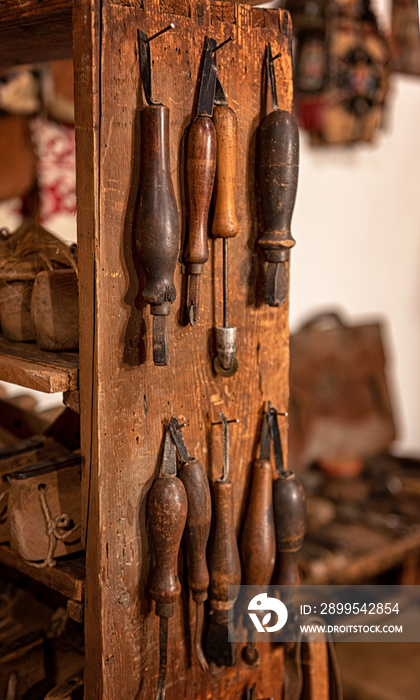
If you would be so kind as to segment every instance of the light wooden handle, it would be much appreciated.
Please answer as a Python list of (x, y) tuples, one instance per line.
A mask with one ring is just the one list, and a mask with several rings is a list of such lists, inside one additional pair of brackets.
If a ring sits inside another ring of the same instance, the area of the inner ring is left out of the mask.
[(236, 216), (235, 203), (236, 168), (238, 144), (238, 127), (236, 113), (227, 105), (214, 106), (213, 120), (215, 125), (217, 140), (216, 192), (216, 200), (212, 231), (213, 237), (235, 237), (238, 232), (238, 221)]
[(188, 239), (185, 259), (189, 263), (198, 267), (190, 270), (195, 273), (201, 273), (204, 263), (208, 261), (209, 254), (207, 234), (209, 209), (213, 190), (216, 164), (216, 135), (214, 125), (210, 117), (195, 117), (190, 127), (188, 135), (187, 146), (186, 175), (186, 198), (188, 225)]

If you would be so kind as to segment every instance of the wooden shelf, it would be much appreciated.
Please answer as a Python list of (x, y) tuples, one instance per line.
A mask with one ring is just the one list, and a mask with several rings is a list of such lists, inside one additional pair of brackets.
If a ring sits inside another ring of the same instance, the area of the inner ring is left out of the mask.
[(0, 336), (0, 380), (17, 384), (32, 389), (48, 393), (62, 392), (78, 389), (78, 377), (79, 357), (77, 352), (48, 352), (41, 350), (33, 343), (19, 343), (11, 342)]
[(72, 57), (72, 0), (26, 0), (22, 3), (15, 0), (1, 0), (0, 51), (0, 67)]
[(56, 567), (52, 568), (48, 567), (41, 569), (32, 566), (21, 560), (15, 552), (7, 545), (0, 545), (0, 563), (15, 569), (50, 588), (60, 593), (67, 598), (79, 602), (84, 601), (85, 579), (85, 560), (83, 556), (73, 559), (58, 561)]

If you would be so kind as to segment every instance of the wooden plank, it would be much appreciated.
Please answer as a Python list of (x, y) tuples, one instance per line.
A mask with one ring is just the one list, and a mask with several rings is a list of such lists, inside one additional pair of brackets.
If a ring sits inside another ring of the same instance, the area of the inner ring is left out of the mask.
[[(239, 122), (237, 205), (241, 234), (230, 242), (231, 278), (231, 318), (238, 327), (239, 373), (230, 379), (214, 375), (209, 351), (213, 328), (222, 318), (222, 254), (220, 241), (210, 243), (211, 253), (202, 282), (200, 321), (193, 329), (182, 324), (184, 277), (180, 264), (176, 272), (177, 300), (170, 315), (171, 361), (167, 367), (154, 367), (151, 356), (151, 317), (139, 298), (139, 286), (132, 255), (132, 230), (139, 175), (139, 111), (141, 105), (136, 27), (150, 34), (168, 23), (168, 14), (161, 14), (159, 0), (137, 3), (125, 0), (102, 3), (80, 0), (75, 9), (85, 9), (80, 17), (74, 53), (76, 58), (78, 159), (79, 252), (85, 268), (80, 270), (81, 288), (81, 371), (86, 379), (81, 378), (82, 451), (87, 464), (83, 490), (90, 495), (88, 504), (87, 553), (86, 662), (85, 693), (87, 698), (155, 697), (158, 671), (158, 621), (147, 593), (150, 553), (145, 514), (148, 491), (157, 471), (163, 426), (173, 414), (188, 424), (183, 433), (191, 452), (203, 461), (212, 480), (221, 475), (221, 430), (210, 427), (220, 409), (241, 422), (232, 428), (231, 460), (235, 489), (235, 517), (239, 532), (250, 465), (255, 455), (258, 425), (263, 405), (270, 398), (280, 412), (288, 409), (288, 306), (269, 308), (260, 304), (261, 265), (256, 248), (257, 224), (254, 172), (255, 128), (261, 118), (261, 78), (267, 39), (282, 56), (276, 63), (280, 106), (291, 109), (292, 87), (290, 46), (291, 32), (288, 13), (277, 12), (277, 27), (252, 22), (252, 8), (235, 5), (235, 23), (211, 19), (210, 3), (190, 1), (190, 13), (176, 16), (176, 29), (152, 43), (154, 96), (171, 107), (170, 134), (172, 174), (184, 231), (183, 184), (185, 131), (190, 121), (205, 33), (222, 42), (231, 30), (235, 40), (217, 55), (221, 78)], [(203, 675), (188, 641), (193, 633), (194, 612), (185, 589), (170, 623), (167, 687), (167, 698), (236, 700), (255, 682), (258, 696), (280, 699), (282, 692), (282, 648), (260, 644), (260, 665), (249, 669), (238, 656), (237, 667)], [(287, 420), (284, 416), (280, 425), (286, 445)]]
[[(100, 555), (99, 489), (98, 436), (99, 431), (98, 408), (97, 325), (98, 313), (107, 314), (111, 310), (97, 300), (97, 251), (99, 247), (99, 196), (100, 186), (99, 163), (101, 79), (100, 75), (101, 33), (101, 2), (93, 0), (75, 0), (73, 20), (75, 94), (77, 223), (79, 281), (79, 316), (80, 392), (80, 416), (82, 464), (82, 525), (85, 542), (87, 569), (85, 623), (85, 698), (105, 698), (102, 689), (102, 675), (106, 670), (103, 652), (102, 610), (103, 606), (101, 581), (103, 561)], [(122, 696), (129, 697), (124, 690), (124, 679), (119, 678)]]
[(72, 57), (72, 0), (25, 0), (18, 2), (14, 0), (1, 0), (0, 7), (0, 67)]
[[(420, 545), (420, 528), (416, 528), (411, 533), (396, 539), (381, 533), (382, 545), (376, 546), (374, 550), (368, 549), (360, 554), (352, 554), (347, 563), (341, 555), (328, 555), (323, 566), (315, 566), (309, 569), (307, 574), (304, 578), (303, 583), (321, 585), (331, 584), (338, 585), (353, 585), (367, 582), (382, 573), (403, 564), (406, 558), (412, 553), (418, 552)], [(357, 529), (359, 542), (364, 542), (363, 533), (366, 537), (373, 532), (369, 528), (359, 525), (346, 524), (346, 531), (351, 532)]]
[(0, 380), (11, 382), (32, 389), (48, 393), (63, 392), (69, 390), (74, 390), (78, 388), (78, 367), (79, 363), (78, 352), (66, 352), (54, 353), (41, 350), (33, 343), (13, 343), (0, 336)]
[(15, 569), (50, 588), (75, 601), (80, 602), (84, 601), (85, 577), (85, 570), (84, 557), (80, 557), (70, 560), (58, 561), (56, 567), (40, 569), (32, 566), (21, 560), (15, 552), (7, 545), (0, 545), (0, 564), (2, 564)]

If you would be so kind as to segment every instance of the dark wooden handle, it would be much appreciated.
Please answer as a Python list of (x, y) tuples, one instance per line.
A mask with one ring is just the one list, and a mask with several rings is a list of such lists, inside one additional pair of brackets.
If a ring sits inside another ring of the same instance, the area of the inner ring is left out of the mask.
[(202, 272), (204, 263), (208, 261), (209, 253), (207, 235), (209, 210), (214, 183), (216, 163), (216, 134), (214, 124), (210, 118), (197, 116), (193, 121), (190, 127), (187, 140), (186, 181), (186, 200), (188, 224), (188, 237), (185, 258), (190, 265), (190, 270), (196, 274)]
[(238, 223), (236, 215), (235, 202), (236, 168), (238, 144), (238, 126), (236, 114), (228, 105), (214, 106), (213, 118), (217, 139), (217, 157), (215, 191), (216, 195), (215, 209), (212, 228), (213, 237), (235, 237), (238, 232)]
[(195, 602), (204, 602), (207, 598), (207, 592), (209, 585), (209, 573), (206, 558), (206, 552), (211, 522), (211, 496), (207, 476), (201, 463), (196, 460), (182, 466), (179, 476), (183, 483), (187, 494), (188, 504), (188, 512), (184, 536), (186, 543), (188, 578), (188, 584)]
[(163, 476), (155, 480), (150, 491), (148, 505), (148, 516), (154, 554), (154, 565), (149, 588), (151, 596), (156, 602), (156, 614), (169, 617), (173, 612), (173, 605), (180, 593), (181, 587), (178, 575), (178, 557), (180, 544), (186, 521), (187, 513), (187, 496), (183, 483), (175, 476)]
[(214, 502), (213, 507), (214, 531), (209, 556), (211, 587), (211, 606), (214, 611), (226, 613), (229, 608), (228, 586), (239, 586), (241, 582), (241, 568), (238, 547), (235, 533), (234, 516), (233, 482), (217, 480), (214, 484)]
[(140, 179), (134, 227), (139, 258), (145, 273), (146, 282), (143, 292), (144, 299), (151, 305), (165, 305), (168, 314), (170, 310), (170, 304), (175, 300), (176, 294), (174, 283), (174, 276), (180, 245), (180, 222), (170, 169), (169, 132), (169, 108), (159, 105), (146, 107), (140, 111), (141, 135), (141, 160)]
[(277, 585), (297, 585), (300, 581), (298, 565), (299, 552), (302, 545), (306, 529), (306, 505), (304, 489), (299, 479), (292, 472), (288, 472), (283, 476), (281, 476), (273, 482), (273, 507), (276, 538), (277, 560), (273, 583)]
[(291, 248), (295, 243), (290, 230), (297, 189), (299, 162), (299, 137), (298, 128), (295, 118), (288, 112), (284, 110), (275, 110), (266, 116), (260, 124), (257, 135), (256, 150), (256, 167), (260, 201), (263, 220), (263, 232), (258, 241), (268, 262), (278, 262), (281, 258), (282, 250)]
[(240, 544), (240, 549), (244, 585), (269, 585), (274, 570), (276, 549), (272, 499), (273, 489), (272, 470), (270, 462), (257, 460), (252, 467), (251, 485)]

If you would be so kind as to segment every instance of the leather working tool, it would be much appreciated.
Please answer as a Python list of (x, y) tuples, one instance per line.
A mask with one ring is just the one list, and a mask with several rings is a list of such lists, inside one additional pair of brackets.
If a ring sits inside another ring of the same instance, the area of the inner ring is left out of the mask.
[(168, 428), (165, 437), (163, 457), (160, 475), (154, 482), (149, 493), (148, 506), (148, 516), (154, 555), (154, 561), (149, 588), (150, 594), (156, 603), (155, 613), (160, 617), (160, 628), (159, 637), (160, 655), (158, 684), (156, 696), (156, 700), (163, 700), (165, 696), (166, 673), (167, 665), (168, 619), (174, 615), (174, 605), (180, 594), (181, 587), (178, 575), (178, 558), (181, 540), (187, 517), (187, 496), (185, 488), (182, 482), (177, 476), (177, 471), (175, 445)]
[(266, 72), (272, 100), (273, 111), (264, 118), (258, 128), (256, 144), (256, 170), (262, 219), (262, 233), (259, 238), (259, 243), (267, 263), (265, 293), (265, 303), (271, 306), (280, 306), (285, 302), (287, 295), (287, 273), (285, 264), (289, 259), (289, 253), (295, 242), (290, 229), (297, 189), (299, 162), (299, 135), (296, 120), (288, 111), (279, 109), (278, 105), (273, 60), (270, 43), (268, 41), (266, 49)]
[(187, 308), (188, 320), (194, 326), (198, 318), (200, 283), (201, 274), (209, 256), (207, 229), (209, 210), (215, 177), (216, 161), (216, 132), (212, 119), (217, 69), (213, 54), (216, 47), (216, 41), (206, 36), (204, 44), (198, 98), (194, 117), (188, 132), (186, 154), (186, 202), (188, 226), (188, 234), (185, 258), (188, 265), (188, 291)]
[(216, 179), (215, 186), (215, 209), (212, 227), (213, 238), (223, 238), (223, 326), (216, 327), (216, 356), (214, 362), (214, 366), (217, 373), (223, 376), (232, 376), (238, 370), (238, 361), (236, 356), (237, 342), (237, 327), (229, 327), (228, 274), (228, 239), (236, 236), (238, 232), (238, 224), (235, 207), (236, 166), (238, 142), (238, 126), (236, 114), (229, 105), (221, 83), (217, 75), (213, 117), (217, 138)]
[(180, 220), (171, 175), (169, 137), (169, 109), (152, 99), (151, 86), (151, 74), (150, 41), (174, 26), (172, 24), (149, 39), (142, 31), (138, 30), (141, 75), (144, 93), (147, 104), (140, 112), (141, 140), (141, 157), (140, 178), (134, 226), (136, 247), (145, 277), (145, 284), (142, 294), (145, 301), (150, 305), (153, 318), (153, 360), (156, 365), (167, 365), (169, 361), (168, 316), (176, 296), (174, 276), (180, 245)]
[[(278, 412), (269, 402), (267, 415), (273, 447), (277, 477), (273, 484), (273, 503), (277, 558), (272, 584), (280, 586), (292, 586), (299, 585), (300, 579), (298, 564), (298, 558), (305, 534), (306, 516), (306, 505), (304, 489), (300, 481), (293, 472), (285, 470), (278, 420)], [(302, 686), (302, 675), (299, 645), (290, 642), (284, 644), (284, 683), (283, 700), (299, 700)], [(289, 620), (294, 620), (293, 604), (293, 595), (283, 597), (283, 601), (288, 608), (289, 614)]]
[[(255, 460), (252, 466), (251, 477), (251, 483), (240, 543), (240, 549), (243, 578), (243, 584), (249, 586), (269, 586), (274, 569), (276, 548), (274, 526), (272, 497), (273, 491), (273, 479), (270, 458), (271, 438), (267, 416), (264, 415), (262, 424), (259, 459)], [(249, 665), (253, 665), (258, 661), (259, 655), (254, 643), (253, 624), (248, 615), (246, 610), (243, 617), (245, 625), (248, 629), (248, 642), (242, 653), (243, 660)], [(249, 599), (253, 596), (251, 592)]]
[(179, 471), (179, 477), (184, 485), (187, 494), (188, 506), (188, 511), (184, 536), (186, 547), (188, 585), (196, 605), (195, 651), (198, 659), (203, 670), (208, 670), (208, 665), (201, 644), (204, 614), (204, 603), (208, 596), (208, 589), (210, 580), (206, 559), (206, 551), (211, 522), (211, 498), (208, 480), (203, 467), (199, 461), (189, 455), (183, 437), (181, 427), (176, 419), (172, 417), (169, 427), (172, 438), (176, 446), (181, 464)]
[(213, 483), (213, 529), (209, 557), (210, 579), (211, 583), (210, 594), (210, 611), (208, 628), (205, 639), (206, 659), (218, 666), (234, 666), (236, 662), (236, 644), (228, 641), (228, 612), (237, 599), (232, 595), (232, 587), (241, 585), (241, 567), (234, 522), (234, 504), (233, 483), (229, 478), (229, 422), (220, 410), (219, 416), (223, 425), (223, 476)]

